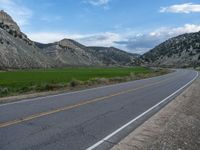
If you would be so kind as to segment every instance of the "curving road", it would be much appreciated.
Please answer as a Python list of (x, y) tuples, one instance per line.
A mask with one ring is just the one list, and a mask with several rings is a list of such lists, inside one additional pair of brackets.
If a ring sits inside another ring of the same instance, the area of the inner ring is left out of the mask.
[(27, 149), (34, 150), (47, 150), (51, 149), (56, 150), (103, 149), (108, 149), (160, 109), (186, 88), (188, 86), (197, 78), (198, 74), (197, 72), (189, 70), (176, 70), (178, 71), (166, 75), (152, 78), (97, 88), (75, 92), (26, 100), (0, 105), (0, 150), (23, 150)]

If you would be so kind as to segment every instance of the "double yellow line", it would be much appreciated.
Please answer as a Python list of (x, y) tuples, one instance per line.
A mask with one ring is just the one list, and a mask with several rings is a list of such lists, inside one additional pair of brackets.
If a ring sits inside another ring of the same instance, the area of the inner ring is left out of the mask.
[(68, 110), (79, 107), (80, 106), (81, 106), (93, 103), (100, 101), (102, 101), (117, 96), (128, 93), (141, 89), (155, 85), (159, 85), (158, 84), (163, 82), (166, 80), (163, 80), (161, 81), (146, 85), (142, 85), (142, 86), (136, 88), (130, 89), (115, 93), (110, 95), (97, 98), (78, 103), (79, 104), (70, 105), (56, 109), (32, 115), (22, 118), (6, 122), (2, 123), (0, 123), (0, 128), (2, 128), (17, 124), (32, 120), (38, 118), (45, 116), (46, 116), (60, 112)]

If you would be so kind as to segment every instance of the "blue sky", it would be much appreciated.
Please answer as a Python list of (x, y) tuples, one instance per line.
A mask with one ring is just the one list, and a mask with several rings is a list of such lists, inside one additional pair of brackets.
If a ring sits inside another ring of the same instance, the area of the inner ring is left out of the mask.
[(134, 0), (61, 0), (57, 1), (53, 0), (0, 0), (0, 9), (3, 9), (11, 15), (19, 25), (22, 31), (26, 33), (30, 39), (40, 42), (46, 43), (53, 42), (66, 38), (72, 38), (86, 45), (113, 46), (135, 53), (144, 53), (158, 44), (171, 37), (185, 33), (196, 32), (200, 30), (200, 4), (199, 0), (142, 0), (138, 1)]

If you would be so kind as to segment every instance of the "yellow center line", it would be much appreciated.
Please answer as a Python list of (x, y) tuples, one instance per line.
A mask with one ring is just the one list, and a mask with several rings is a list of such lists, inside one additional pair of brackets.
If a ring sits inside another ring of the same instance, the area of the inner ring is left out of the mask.
[(93, 99), (78, 103), (79, 104), (70, 105), (56, 109), (32, 115), (22, 118), (6, 122), (2, 123), (0, 123), (0, 128), (2, 128), (17, 124), (32, 120), (38, 118), (45, 116), (46, 116), (60, 112), (68, 110), (79, 107), (80, 106), (81, 106), (93, 103), (111, 98), (117, 96), (128, 93), (141, 89), (155, 85), (156, 85), (165, 81), (166, 80), (163, 80), (161, 81), (146, 85), (143, 85), (139, 87), (131, 89), (126, 90), (116, 93), (110, 95), (97, 98)]

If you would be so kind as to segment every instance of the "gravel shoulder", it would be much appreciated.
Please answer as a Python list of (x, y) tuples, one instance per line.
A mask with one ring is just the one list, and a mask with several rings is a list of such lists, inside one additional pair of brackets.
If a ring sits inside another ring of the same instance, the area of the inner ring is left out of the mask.
[(114, 150), (196, 150), (200, 149), (200, 76), (189, 88), (188, 88), (180, 95), (177, 97), (165, 107), (135, 130), (120, 142), (111, 149)]

